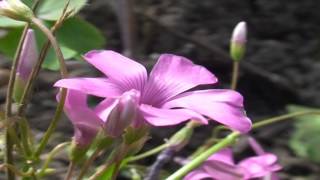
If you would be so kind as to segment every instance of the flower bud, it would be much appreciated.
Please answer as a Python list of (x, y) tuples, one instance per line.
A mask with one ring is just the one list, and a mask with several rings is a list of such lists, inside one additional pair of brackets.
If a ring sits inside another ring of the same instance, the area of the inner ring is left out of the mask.
[(105, 124), (104, 125), (107, 135), (109, 135), (115, 137), (119, 136), (123, 133), (124, 129), (126, 129), (136, 117), (137, 113), (140, 94), (139, 92), (135, 90), (131, 90), (131, 91), (126, 92), (118, 99), (118, 103), (116, 105), (110, 113)]
[(15, 101), (19, 102), (21, 98), (23, 92), (27, 81), (32, 71), (32, 69), (36, 62), (38, 57), (37, 46), (34, 31), (30, 28), (27, 32), (22, 48), (21, 53), (19, 59), (19, 63), (17, 68), (16, 79), (14, 89), (14, 97)]
[(168, 143), (169, 147), (176, 151), (180, 151), (189, 141), (193, 133), (193, 127), (189, 127), (187, 126), (177, 132), (174, 136), (169, 139)]
[(21, 21), (30, 21), (31, 19), (34, 15), (31, 9), (26, 5), (19, 0), (1, 0), (0, 3), (0, 15), (9, 17), (10, 18)]
[(245, 53), (245, 50), (247, 38), (247, 31), (246, 22), (241, 21), (243, 22), (238, 23), (236, 27), (234, 29), (231, 40), (230, 50), (230, 54), (233, 60), (236, 61), (240, 61), (243, 57)]

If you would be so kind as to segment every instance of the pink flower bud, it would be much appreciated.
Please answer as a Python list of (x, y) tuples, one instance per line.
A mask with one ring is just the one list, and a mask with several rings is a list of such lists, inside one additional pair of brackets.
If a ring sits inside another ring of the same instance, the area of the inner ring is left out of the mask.
[(138, 108), (140, 95), (139, 91), (135, 90), (131, 90), (131, 91), (126, 92), (118, 99), (118, 103), (116, 105), (112, 110), (110, 113), (104, 126), (105, 129), (107, 134), (114, 137), (120, 136), (123, 132), (132, 122), (136, 117)]
[(16, 101), (19, 101), (23, 92), (26, 83), (32, 71), (32, 69), (36, 62), (38, 58), (38, 53), (36, 41), (34, 31), (30, 28), (27, 32), (22, 48), (20, 56), (19, 63), (17, 69), (16, 80), (15, 85), (14, 96)]
[(247, 39), (247, 31), (246, 22), (242, 21), (243, 22), (238, 23), (234, 30), (232, 34), (230, 52), (231, 56), (234, 61), (239, 61), (243, 58), (245, 51), (245, 47)]

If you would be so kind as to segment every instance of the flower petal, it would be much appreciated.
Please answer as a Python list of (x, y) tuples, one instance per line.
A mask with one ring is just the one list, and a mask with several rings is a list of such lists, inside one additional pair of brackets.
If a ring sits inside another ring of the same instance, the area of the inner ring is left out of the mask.
[(76, 142), (81, 145), (85, 145), (91, 142), (91, 141), (95, 136), (98, 130), (101, 126), (102, 124), (102, 120), (87, 106), (86, 102), (87, 98), (86, 94), (82, 93), (83, 92), (72, 90), (67, 91), (67, 95), (64, 108), (66, 114), (69, 118), (75, 128), (75, 134)]
[(183, 180), (201, 180), (207, 178), (211, 178), (211, 176), (203, 170), (201, 169), (197, 169), (193, 171), (192, 171), (185, 176)]
[(233, 158), (232, 151), (230, 148), (226, 148), (221, 150), (209, 157), (207, 161), (218, 161), (231, 165), (235, 165), (234, 162)]
[(163, 107), (168, 108), (176, 108), (181, 107), (190, 109), (196, 112), (209, 117), (218, 122), (225, 125), (234, 130), (244, 133), (248, 132), (251, 128), (252, 124), (250, 119), (245, 115), (243, 108), (243, 103), (242, 96), (238, 93), (234, 91), (230, 90), (205, 90), (203, 91), (197, 91), (187, 92), (180, 95), (172, 99), (168, 102), (163, 105)]
[(183, 57), (169, 54), (165, 54), (160, 56), (157, 63), (152, 70), (147, 84), (143, 94), (144, 99), (141, 101), (146, 104), (150, 104), (154, 106), (159, 106), (163, 103), (170, 98), (190, 89), (199, 85), (206, 84), (212, 84), (217, 82), (217, 78), (209, 71), (205, 68), (201, 66), (193, 64), (193, 62)]
[(207, 121), (204, 117), (197, 113), (187, 109), (161, 109), (153, 107), (148, 105), (142, 104), (140, 107), (142, 114), (146, 121), (155, 126), (162, 126), (175, 125), (188, 120), (190, 119), (197, 120), (203, 123), (206, 123)]
[(95, 50), (87, 53), (84, 57), (87, 61), (98, 69), (106, 75), (108, 76), (108, 78), (121, 87), (121, 90), (126, 91), (133, 89), (137, 90), (142, 91), (147, 80), (147, 73), (145, 67), (138, 63), (113, 51), (102, 50), (100, 51)]
[(118, 99), (107, 98), (101, 102), (95, 107), (94, 111), (105, 123), (109, 115), (112, 110), (116, 105), (118, 103)]
[(239, 162), (238, 166), (244, 169), (246, 174), (245, 177), (249, 179), (250, 178), (254, 178), (263, 177), (273, 172), (277, 171), (281, 169), (281, 166), (275, 164), (277, 160), (277, 158), (275, 155), (271, 154), (265, 154), (263, 155), (257, 156), (248, 158)]
[(101, 97), (116, 97), (121, 95), (121, 93), (122, 93), (117, 85), (113, 83), (109, 80), (105, 78), (72, 78), (68, 79), (62, 79), (56, 82), (54, 85), (56, 87), (66, 88), (79, 91), (84, 93), (93, 95)]

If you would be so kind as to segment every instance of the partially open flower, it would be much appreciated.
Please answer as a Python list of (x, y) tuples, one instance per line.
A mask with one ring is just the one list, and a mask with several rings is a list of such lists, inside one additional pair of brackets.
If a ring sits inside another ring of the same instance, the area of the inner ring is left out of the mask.
[(34, 31), (30, 28), (27, 32), (22, 48), (17, 69), (16, 78), (14, 89), (14, 97), (17, 102), (19, 102), (27, 81), (32, 71), (32, 69), (36, 62), (38, 57), (38, 53), (36, 41)]
[(10, 18), (21, 21), (30, 21), (30, 20), (34, 15), (31, 9), (26, 5), (19, 0), (1, 0), (0, 3), (0, 15), (9, 17)]

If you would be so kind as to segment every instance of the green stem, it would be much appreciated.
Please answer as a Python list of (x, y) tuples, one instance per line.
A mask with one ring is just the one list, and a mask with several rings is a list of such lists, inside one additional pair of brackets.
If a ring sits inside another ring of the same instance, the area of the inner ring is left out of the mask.
[(196, 157), (190, 162), (184, 166), (182, 167), (166, 179), (167, 180), (175, 180), (182, 179), (187, 173), (196, 168), (199, 166), (213, 154), (226, 147), (234, 143), (238, 136), (239, 138), (240, 134), (241, 133), (235, 132), (233, 132), (216, 144), (198, 156)]
[(166, 143), (164, 144), (163, 144), (146, 152), (143, 153), (136, 156), (130, 157), (128, 160), (128, 162), (132, 162), (140, 160), (153, 155), (158, 153), (168, 147), (168, 144)]
[[(15, 81), (16, 74), (20, 58), (22, 47), (29, 27), (28, 23), (24, 28), (22, 35), (17, 48), (13, 63), (11, 69), (11, 71), (8, 85), (6, 97), (5, 114), (5, 120), (7, 127), (6, 126), (5, 139), (5, 144), (6, 142), (5, 151), (5, 163), (13, 165), (13, 157), (12, 153), (13, 149), (13, 145), (12, 140), (10, 136), (9, 130), (13, 124), (11, 124), (10, 119), (12, 115), (12, 98)], [(8, 168), (7, 173), (7, 179), (10, 180), (14, 180), (15, 176), (13, 172)]]
[(43, 165), (39, 173), (38, 174), (39, 177), (43, 177), (45, 174), (46, 170), (48, 167), (50, 163), (56, 154), (63, 150), (66, 146), (70, 145), (70, 142), (66, 142), (62, 143), (58, 145), (50, 152), (46, 158), (46, 160)]
[(90, 166), (97, 157), (101, 151), (101, 149), (96, 149), (92, 155), (90, 157), (84, 164), (81, 169), (79, 175), (77, 179), (80, 180), (82, 180), (84, 175), (85, 175), (88, 170)]
[(239, 62), (235, 61), (233, 61), (233, 66), (232, 75), (231, 88), (232, 90), (236, 90), (237, 86), (238, 77), (239, 71)]
[(19, 125), (19, 129), (21, 133), (21, 140), (23, 147), (24, 150), (27, 157), (30, 157), (32, 155), (32, 151), (29, 143), (29, 129), (30, 129), (26, 120), (26, 119), (22, 118), (24, 119), (20, 119), (18, 125)]
[[(67, 90), (63, 88), (61, 91), (61, 94), (58, 106), (57, 107), (54, 117), (49, 126), (49, 127), (40, 143), (40, 144), (34, 155), (34, 157), (38, 157), (41, 153), (45, 147), (49, 139), (56, 128), (57, 124), (59, 121), (62, 114), (65, 100), (67, 92)], [(51, 44), (55, 52), (60, 64), (60, 70), (62, 78), (67, 78), (68, 74), (66, 66), (64, 60), (64, 58), (58, 43), (50, 30), (45, 26), (44, 26), (40, 20), (34, 17), (31, 20), (47, 37)]]
[(8, 164), (1, 164), (0, 166), (0, 170), (2, 170), (6, 168), (6, 169), (10, 169), (10, 171), (11, 171), (15, 174), (22, 177), (28, 177), (32, 176), (33, 172), (34, 174), (34, 169), (30, 169), (26, 172), (23, 172), (17, 169), (16, 168), (14, 165)]
[(58, 105), (54, 116), (53, 119), (50, 124), (49, 127), (45, 133), (43, 138), (42, 138), (39, 146), (34, 154), (34, 157), (38, 157), (44, 149), (47, 144), (48, 141), (54, 131), (55, 130), (58, 123), (60, 119), (63, 112), (64, 103), (66, 98), (67, 92), (67, 90), (66, 89), (62, 89), (60, 98), (59, 103)]
[(67, 69), (66, 67), (64, 58), (58, 43), (50, 30), (44, 25), (43, 24), (40, 20), (34, 17), (34, 18), (31, 19), (32, 23), (34, 23), (46, 36), (50, 42), (55, 52), (60, 64), (60, 71), (63, 78), (66, 78), (68, 75)]
[(296, 112), (283, 115), (266, 119), (253, 124), (252, 129), (260, 128), (260, 127), (268, 125), (273, 123), (278, 122), (289, 119), (290, 118), (306, 115), (311, 114), (320, 114), (320, 111), (312, 110), (306, 110), (304, 111)]
[(71, 180), (74, 168), (75, 168), (75, 165), (73, 161), (71, 161), (69, 165), (68, 170), (66, 175), (65, 180)]

